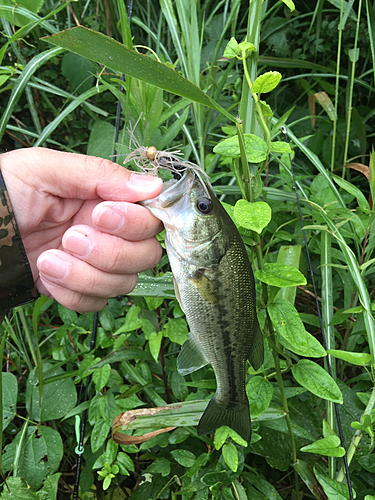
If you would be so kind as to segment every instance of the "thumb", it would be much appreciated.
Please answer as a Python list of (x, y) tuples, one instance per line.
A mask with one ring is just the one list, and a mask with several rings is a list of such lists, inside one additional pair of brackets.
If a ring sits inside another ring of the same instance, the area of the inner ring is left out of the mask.
[(11, 181), (16, 177), (25, 184), (38, 191), (57, 196), (61, 198), (95, 199), (100, 198), (104, 200), (136, 202), (157, 196), (162, 191), (162, 180), (156, 177), (137, 174), (111, 161), (96, 157), (57, 151), (44, 148), (31, 148), (16, 150), (0, 155), (0, 167), (6, 183), (8, 177)]

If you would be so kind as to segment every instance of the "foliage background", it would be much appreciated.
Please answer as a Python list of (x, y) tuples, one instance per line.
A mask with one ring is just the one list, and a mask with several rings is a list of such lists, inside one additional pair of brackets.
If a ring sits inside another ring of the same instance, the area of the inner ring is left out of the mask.
[[(233, 123), (215, 109), (199, 104), (199, 92), (181, 97), (127, 75), (124, 94), (120, 93), (121, 72), (47, 43), (40, 38), (83, 24), (175, 68), (227, 111), (242, 118), (244, 131), (261, 135), (259, 122), (244, 78), (242, 61), (222, 57), (229, 39), (257, 41), (260, 30), (259, 54), (247, 54), (246, 62), (252, 79), (266, 71), (280, 70), (283, 77), (278, 87), (262, 96), (274, 113), (265, 122), (273, 140), (282, 140), (281, 125), (286, 123), (291, 138), (296, 178), (303, 199), (302, 210), (329, 348), (339, 351), (331, 355), (334, 382), (329, 378), (325, 391), (312, 385), (325, 361), (312, 355), (310, 334), (323, 342), (311, 285), (288, 156), (271, 153), (269, 163), (253, 163), (254, 187), (251, 200), (267, 201), (272, 210), (272, 219), (258, 237), (239, 216), (237, 222), (256, 269), (276, 264), (292, 264), (308, 277), (308, 285), (285, 284), (257, 274), (258, 313), (275, 349), (267, 351), (264, 368), (255, 374), (249, 367), (248, 384), (254, 435), (250, 447), (243, 447), (237, 437), (224, 428), (212, 436), (197, 437), (195, 426), (202, 409), (197, 403), (160, 424), (153, 415), (124, 433), (137, 436), (161, 426), (178, 425), (174, 431), (159, 434), (140, 444), (117, 445), (110, 438), (112, 419), (125, 411), (209, 399), (217, 383), (210, 367), (183, 379), (176, 371), (176, 357), (187, 333), (186, 321), (173, 293), (167, 257), (155, 269), (140, 277), (140, 284), (131, 296), (112, 299), (99, 316), (100, 323), (94, 351), (90, 351), (94, 314), (78, 315), (45, 298), (13, 311), (1, 326), (4, 355), (2, 380), (3, 430), (2, 474), (14, 498), (71, 499), (77, 456), (76, 418), (88, 409), (79, 498), (207, 499), (349, 498), (342, 466), (342, 450), (335, 421), (333, 401), (339, 401), (344, 440), (357, 499), (375, 499), (373, 431), (375, 396), (373, 386), (374, 329), (371, 308), (375, 293), (373, 262), (375, 236), (370, 171), (374, 138), (374, 51), (375, 13), (371, 2), (336, 1), (298, 2), (294, 11), (282, 2), (227, 2), (150, 1), (134, 3), (130, 28), (124, 4), (112, 0), (63, 3), (23, 0), (16, 9), (12, 0), (2, 0), (0, 7), (2, 22), (0, 63), (1, 152), (22, 147), (45, 146), (110, 158), (116, 141), (117, 153), (129, 153), (129, 130), (142, 115), (135, 133), (139, 144), (181, 149), (185, 157), (204, 166), (229, 212), (242, 196), (235, 175), (241, 164), (212, 150), (220, 141), (236, 134)], [(117, 142), (115, 125), (118, 98), (123, 105)], [(83, 402), (85, 382), (92, 375), (88, 403)], [(297, 351), (302, 339), (307, 339), (307, 353)], [(284, 320), (294, 326), (286, 334), (281, 327)], [(298, 374), (298, 366), (308, 371), (305, 382)], [(6, 485), (0, 498), (9, 496)]]

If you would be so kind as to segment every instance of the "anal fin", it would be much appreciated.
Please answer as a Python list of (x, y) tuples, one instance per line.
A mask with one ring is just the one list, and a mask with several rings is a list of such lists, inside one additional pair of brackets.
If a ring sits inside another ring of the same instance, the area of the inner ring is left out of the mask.
[(183, 345), (177, 359), (177, 367), (179, 375), (185, 376), (209, 364), (203, 353), (199, 348), (191, 333), (190, 332), (187, 339)]

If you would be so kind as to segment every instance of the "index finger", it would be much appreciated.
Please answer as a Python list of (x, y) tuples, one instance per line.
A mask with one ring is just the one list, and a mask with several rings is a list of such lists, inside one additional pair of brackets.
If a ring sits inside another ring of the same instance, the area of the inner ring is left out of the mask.
[(163, 225), (160, 220), (153, 216), (146, 208), (141, 205), (123, 202), (115, 202), (105, 201), (95, 206), (92, 213), (92, 221), (95, 227), (102, 231), (113, 234), (129, 241), (140, 241), (151, 237), (162, 231)]
[[(3, 171), (12, 171), (12, 175), (19, 177), (26, 184), (37, 190), (62, 198), (95, 199), (99, 198), (104, 200), (136, 202), (157, 196), (162, 191), (162, 180), (156, 177), (138, 174), (108, 160), (96, 157), (51, 150), (46, 148), (29, 148), (3, 153), (1, 160), (1, 167)], [(15, 162), (18, 169), (13, 168)]]

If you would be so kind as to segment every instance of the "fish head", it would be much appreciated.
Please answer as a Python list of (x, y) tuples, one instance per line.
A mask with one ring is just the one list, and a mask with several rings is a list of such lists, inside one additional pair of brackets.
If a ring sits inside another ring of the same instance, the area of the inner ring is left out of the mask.
[(217, 198), (209, 182), (203, 180), (203, 176), (192, 169), (186, 169), (180, 180), (172, 179), (164, 184), (162, 193), (156, 198), (139, 203), (148, 209), (163, 222), (166, 230), (166, 244), (171, 246), (180, 258), (192, 265), (204, 268), (213, 266), (218, 264), (230, 244), (228, 232), (223, 231), (224, 225), (232, 222)]

